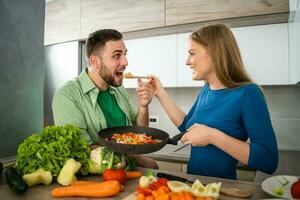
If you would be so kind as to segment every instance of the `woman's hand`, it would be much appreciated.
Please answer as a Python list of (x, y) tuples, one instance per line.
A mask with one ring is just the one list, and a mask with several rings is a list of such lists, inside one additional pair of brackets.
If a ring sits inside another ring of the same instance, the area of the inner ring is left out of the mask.
[(181, 142), (184, 143), (189, 143), (193, 145), (191, 146), (206, 146), (210, 144), (212, 144), (213, 138), (215, 135), (217, 131), (216, 129), (208, 127), (208, 126), (201, 124), (194, 124), (193, 126), (189, 128), (187, 132), (185, 133), (181, 139)]
[(150, 76), (151, 80), (150, 84), (152, 85), (154, 94), (157, 98), (161, 97), (162, 95), (165, 91), (160, 80), (159, 79), (159, 78), (153, 75)]
[(138, 98), (139, 105), (143, 107), (147, 107), (151, 101), (153, 96), (153, 88), (150, 82), (142, 82), (141, 79), (138, 79), (138, 86), (139, 86), (136, 90)]

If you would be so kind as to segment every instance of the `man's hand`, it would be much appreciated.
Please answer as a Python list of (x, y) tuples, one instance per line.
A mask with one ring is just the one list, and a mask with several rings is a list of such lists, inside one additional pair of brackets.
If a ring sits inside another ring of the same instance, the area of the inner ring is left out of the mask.
[(158, 165), (157, 164), (154, 159), (140, 155), (133, 155), (133, 156), (135, 159), (137, 163), (137, 166), (140, 167), (155, 169), (159, 169)]
[(152, 101), (153, 93), (153, 89), (150, 83), (148, 82), (142, 82), (141, 79), (138, 79), (138, 86), (140, 87), (136, 88), (136, 90), (137, 93), (139, 106), (143, 107), (147, 107), (150, 103)]

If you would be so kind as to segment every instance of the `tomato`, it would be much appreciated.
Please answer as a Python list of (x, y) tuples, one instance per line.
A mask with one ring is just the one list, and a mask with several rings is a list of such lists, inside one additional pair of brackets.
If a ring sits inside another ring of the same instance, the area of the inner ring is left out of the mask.
[(300, 180), (299, 180), (295, 182), (294, 182), (291, 187), (291, 194), (293, 198), (298, 198), (296, 199), (300, 198)]
[(161, 187), (163, 186), (167, 186), (167, 182), (168, 180), (164, 178), (160, 178), (155, 182), (154, 182), (149, 185), (149, 189), (157, 191), (155, 190), (157, 190)]
[(121, 169), (107, 169), (105, 170), (104, 171), (102, 176), (103, 180), (104, 181), (115, 180), (122, 184), (124, 184), (124, 183), (126, 179), (126, 174), (125, 170)]
[(137, 187), (136, 190), (137, 193), (141, 193), (147, 195), (151, 195), (152, 194), (152, 190), (148, 188)]

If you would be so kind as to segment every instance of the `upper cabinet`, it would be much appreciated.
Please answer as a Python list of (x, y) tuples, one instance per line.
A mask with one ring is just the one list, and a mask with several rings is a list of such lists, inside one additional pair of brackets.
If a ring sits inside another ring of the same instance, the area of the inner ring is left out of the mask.
[(263, 85), (277, 85), (288, 84), (290, 83), (289, 74), (289, 64), (288, 25), (286, 23), (278, 24), (257, 26), (253, 26), (237, 28), (230, 29), (233, 31), (241, 52), (245, 67), (251, 78), (257, 83)]
[(289, 1), (287, 0), (228, 0), (224, 1), (214, 0), (180, 0), (182, 1), (174, 0), (166, 0), (166, 26), (190, 23), (203, 21), (207, 21), (232, 18), (251, 16), (265, 15), (269, 14), (289, 12)]
[(56, 0), (52, 1), (48, 1), (46, 4), (45, 21), (44, 44), (46, 45), (61, 42), (76, 40), (80, 39), (80, 0)]
[(289, 23), (289, 45), (290, 49), (289, 54), (290, 52), (290, 83), (293, 84), (300, 84), (300, 1), (298, 1), (298, 5), (296, 7), (295, 19), (294, 21)]
[(83, 40), (87, 38), (89, 34), (99, 29), (109, 28), (113, 28), (125, 33), (131, 34), (136, 36), (130, 38), (138, 38), (141, 33), (145, 36), (152, 36), (164, 34), (174, 34), (192, 31), (197, 27), (218, 21), (234, 27), (288, 22), (290, 12), (289, 9), (289, 0), (228, 0), (224, 1), (214, 0), (131, 0), (114, 1), (93, 0), (52, 0), (46, 2), (45, 33), (45, 45), (66, 41), (77, 40)]
[(110, 28), (116, 29), (122, 32), (125, 32), (137, 30), (146, 29), (163, 26), (165, 25), (165, 4), (164, 0), (142, 0), (144, 1), (136, 0), (108, 1), (89, 0), (81, 0), (81, 38), (85, 38), (92, 32), (99, 29)]
[[(128, 63), (129, 63), (126, 69), (126, 72), (131, 72), (135, 75), (139, 75), (146, 76), (151, 74), (159, 77), (164, 87), (176, 87), (177, 85), (177, 35), (168, 35), (166, 36), (151, 37), (147, 38), (130, 40), (125, 41), (126, 47), (128, 50), (127, 55)], [(124, 79), (124, 86), (127, 88), (133, 88), (137, 87), (137, 79)]]

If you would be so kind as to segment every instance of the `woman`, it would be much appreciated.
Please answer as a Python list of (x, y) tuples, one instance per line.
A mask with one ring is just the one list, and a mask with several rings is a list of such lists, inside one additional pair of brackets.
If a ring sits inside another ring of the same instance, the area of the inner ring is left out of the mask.
[[(271, 174), (276, 170), (278, 162), (278, 153), (277, 144), (264, 96), (260, 87), (253, 83), (245, 71), (237, 43), (232, 33), (229, 28), (222, 24), (204, 27), (199, 30), (192, 33), (189, 39), (188, 57), (186, 63), (193, 71), (192, 80), (204, 80), (206, 84), (202, 88), (194, 104), (187, 115), (175, 105), (162, 86), (158, 78), (153, 75), (154, 94), (158, 99), (175, 125), (178, 127), (181, 132), (187, 131), (181, 139), (182, 143), (189, 143), (192, 145), (190, 157), (188, 165), (187, 173), (201, 175), (225, 178), (236, 179), (236, 168), (238, 161), (246, 165), (251, 168)], [(250, 143), (246, 142), (250, 138)]]

